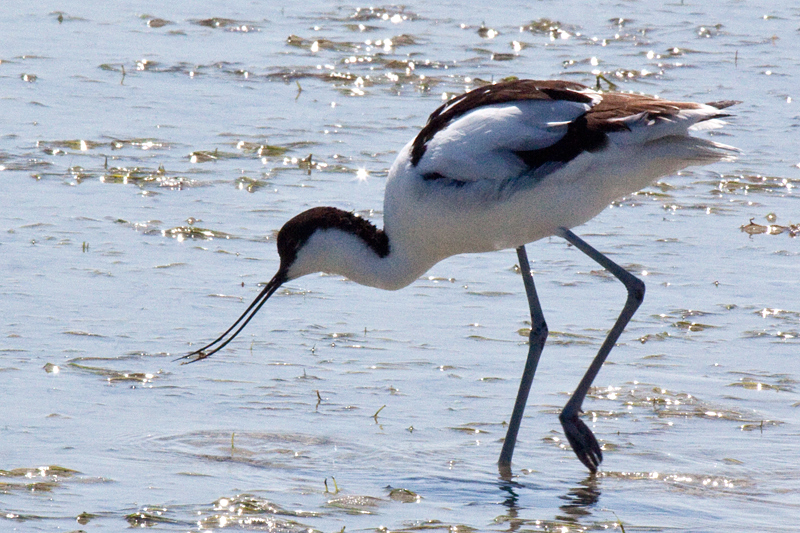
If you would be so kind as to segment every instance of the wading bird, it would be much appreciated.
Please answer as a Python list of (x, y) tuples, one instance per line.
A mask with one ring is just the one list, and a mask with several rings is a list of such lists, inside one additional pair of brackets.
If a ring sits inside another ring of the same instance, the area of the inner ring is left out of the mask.
[(389, 290), (405, 288), (440, 260), (458, 254), (516, 248), (530, 309), (531, 325), (528, 357), (499, 460), (500, 469), (509, 468), (530, 387), (548, 331), (534, 285), (524, 245), (549, 236), (562, 237), (618, 278), (627, 289), (627, 300), (617, 320), (577, 388), (560, 414), (560, 421), (573, 452), (593, 474), (602, 460), (602, 450), (591, 430), (579, 417), (583, 400), (612, 347), (643, 300), (645, 284), (570, 231), (594, 217), (614, 200), (643, 188), (658, 178), (692, 165), (702, 165), (730, 157), (737, 149), (690, 135), (690, 131), (720, 127), (721, 110), (738, 102), (722, 101), (705, 104), (669, 101), (641, 95), (596, 91), (575, 82), (516, 80), (480, 87), (452, 99), (435, 110), (417, 136), (402, 149), (389, 172), (384, 199), (384, 229), (379, 230), (369, 221), (335, 207), (314, 207), (287, 221), (276, 237), (280, 264), (277, 272), (237, 321), (216, 340), (181, 358), (193, 363), (214, 354), (234, 339), (282, 284), (308, 274), (322, 272), (342, 275), (359, 284)]

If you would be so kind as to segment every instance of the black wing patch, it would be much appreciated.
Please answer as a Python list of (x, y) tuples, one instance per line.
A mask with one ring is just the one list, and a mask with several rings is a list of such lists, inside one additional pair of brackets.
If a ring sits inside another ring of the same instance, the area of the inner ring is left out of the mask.
[(554, 162), (567, 163), (584, 151), (595, 152), (604, 148), (608, 140), (606, 133), (588, 127), (587, 115), (582, 115), (568, 125), (566, 134), (557, 142), (550, 146), (539, 149), (519, 151), (514, 152), (527, 166), (534, 170), (547, 163)]
[(441, 181), (458, 188), (465, 186), (467, 183), (467, 181), (450, 178), (438, 172), (434, 172), (430, 173), (422, 174), (422, 179), (425, 181)]

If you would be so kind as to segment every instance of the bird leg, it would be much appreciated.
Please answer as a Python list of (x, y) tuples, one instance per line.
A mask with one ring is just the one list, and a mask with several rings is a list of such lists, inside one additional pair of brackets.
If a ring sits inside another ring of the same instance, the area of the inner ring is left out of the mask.
[(548, 330), (535, 288), (526, 251), (524, 245), (516, 248), (531, 315), (531, 326), (528, 355), (517, 396), (498, 463), (501, 473), (508, 473), (519, 429), (534, 375), (548, 334)]
[(606, 358), (635, 312), (643, 301), (645, 290), (644, 283), (588, 244), (568, 229), (561, 227), (559, 235), (602, 266), (624, 284), (628, 294), (626, 302), (616, 322), (608, 334), (599, 351), (573, 394), (559, 416), (561, 423), (571, 447), (579, 459), (592, 473), (596, 472), (598, 466), (602, 461), (602, 451), (593, 433), (579, 417), (583, 401)]

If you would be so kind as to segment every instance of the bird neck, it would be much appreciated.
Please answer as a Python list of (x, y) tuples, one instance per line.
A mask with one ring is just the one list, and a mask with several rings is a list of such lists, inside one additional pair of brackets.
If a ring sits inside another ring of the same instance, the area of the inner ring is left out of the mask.
[(353, 230), (354, 226), (347, 224), (315, 229), (296, 253), (294, 260), (287, 270), (289, 280), (317, 272), (322, 272), (341, 275), (359, 284), (389, 290), (397, 290), (409, 285), (432, 266), (435, 262), (420, 261), (413, 253), (413, 249), (401, 240), (394, 240), (384, 230), (380, 230), (371, 224), (357, 224), (358, 231)]

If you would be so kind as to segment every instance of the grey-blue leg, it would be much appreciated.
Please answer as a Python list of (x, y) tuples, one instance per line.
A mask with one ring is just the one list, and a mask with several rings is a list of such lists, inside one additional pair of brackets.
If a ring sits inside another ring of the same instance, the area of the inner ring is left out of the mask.
[(510, 465), (520, 425), (535, 372), (548, 334), (548, 330), (535, 288), (526, 251), (524, 245), (516, 248), (531, 315), (531, 329), (529, 339), (529, 350), (517, 397), (508, 427), (506, 436), (498, 463), (501, 470), (508, 469)]
[(559, 235), (602, 266), (624, 284), (628, 294), (626, 302), (617, 320), (607, 336), (598, 353), (559, 417), (567, 438), (575, 453), (583, 464), (594, 474), (602, 459), (602, 452), (598, 443), (591, 431), (579, 417), (583, 401), (606, 358), (635, 312), (643, 301), (645, 290), (644, 283), (588, 244), (566, 228), (561, 228)]

